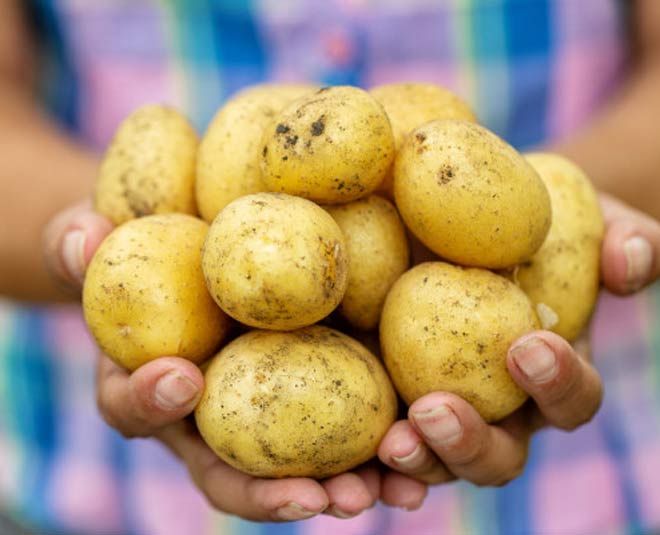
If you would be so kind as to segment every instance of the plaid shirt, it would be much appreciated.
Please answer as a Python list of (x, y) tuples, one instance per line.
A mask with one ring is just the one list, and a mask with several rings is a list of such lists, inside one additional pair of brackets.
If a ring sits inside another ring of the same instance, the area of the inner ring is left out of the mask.
[[(599, 109), (621, 80), (626, 61), (627, 37), (623, 4), (613, 0), (173, 0), (33, 0), (33, 15), (43, 47), (43, 96), (50, 110), (71, 132), (102, 150), (121, 118), (146, 101), (165, 101), (182, 108), (201, 131), (224, 99), (240, 87), (266, 80), (313, 80), (329, 84), (371, 85), (400, 80), (433, 81), (448, 86), (471, 102), (482, 122), (520, 148), (538, 145), (574, 130)], [(189, 480), (184, 467), (154, 440), (125, 440), (103, 423), (96, 411), (93, 372), (95, 351), (76, 307), (39, 309), (4, 303), (0, 308), (0, 496), (4, 509), (25, 525), (47, 533), (176, 535), (229, 534), (502, 534), (551, 533), (572, 534), (636, 533), (660, 529), (660, 287), (624, 301), (605, 295), (595, 319), (595, 360), (605, 382), (606, 397), (601, 411), (591, 423), (570, 434), (545, 429), (534, 438), (525, 475), (502, 488), (479, 488), (460, 482), (433, 488), (422, 510), (412, 513), (377, 506), (349, 522), (327, 517), (286, 525), (252, 524), (211, 511)]]

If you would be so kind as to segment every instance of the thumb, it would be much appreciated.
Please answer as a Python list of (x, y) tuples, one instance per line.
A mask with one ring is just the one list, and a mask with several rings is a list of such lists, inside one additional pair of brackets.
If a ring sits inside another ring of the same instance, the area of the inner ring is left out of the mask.
[(89, 201), (84, 201), (65, 210), (56, 215), (46, 226), (43, 236), (43, 248), (46, 264), (51, 274), (57, 282), (67, 287), (80, 290), (87, 267), (96, 250), (104, 239), (113, 229), (112, 223), (105, 217), (93, 211)]

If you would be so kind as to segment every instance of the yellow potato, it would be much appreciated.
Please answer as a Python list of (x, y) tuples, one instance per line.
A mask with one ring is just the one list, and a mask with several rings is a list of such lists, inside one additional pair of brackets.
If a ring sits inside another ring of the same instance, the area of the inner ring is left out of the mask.
[(229, 321), (208, 293), (201, 268), (202, 247), (209, 225), (198, 219), (184, 214), (165, 214), (148, 216), (128, 222), (115, 229), (103, 242), (95, 254), (88, 268), (83, 291), (83, 307), (87, 325), (102, 350), (121, 366), (132, 371), (146, 362), (161, 356), (178, 356), (199, 363), (214, 352), (228, 331)]
[(289, 330), (313, 324), (325, 317), (340, 303), (346, 289), (348, 280), (348, 260), (344, 238), (338, 226), (329, 214), (309, 200), (280, 193), (259, 193), (240, 198), (228, 205), (216, 218), (211, 226), (204, 248), (203, 269), (208, 287), (216, 301), (225, 312), (244, 324), (259, 328)]
[(233, 200), (245, 195), (266, 190), (261, 178), (259, 159), (260, 145), (263, 131), (277, 113), (291, 101), (315, 90), (317, 86), (307, 85), (264, 84), (245, 89), (229, 100), (218, 112), (209, 126), (200, 144), (197, 161), (196, 198), (201, 216), (210, 224), (221, 209)]
[(409, 259), (409, 250), (404, 228), (395, 208), (389, 201), (374, 195), (350, 203), (326, 208), (338, 224), (345, 238), (350, 265), (347, 289), (340, 305), (340, 312), (355, 327), (366, 330), (372, 329), (377, 326), (384, 301), (391, 286), (408, 267)]
[(195, 411), (196, 422), (202, 437), (221, 459), (241, 471), (259, 477), (310, 477), (320, 479), (347, 471), (365, 462), (374, 456), (380, 441), (396, 418), (397, 404), (394, 390), (380, 362), (358, 342), (339, 332), (320, 325), (291, 332), (254, 331), (240, 337), (225, 347), (212, 361), (205, 375), (205, 391)]
[(452, 392), (470, 402), (487, 422), (500, 420), (520, 407), (527, 397), (526, 393), (517, 386), (509, 375), (506, 363), (508, 348), (518, 337), (539, 327), (533, 307), (526, 295), (511, 281), (484, 269), (464, 268), (441, 262), (427, 262), (419, 265), (404, 274), (393, 286), (386, 300), (381, 317), (380, 336), (384, 362), (398, 392), (408, 404), (431, 392), (438, 391)]
[(264, 183), (269, 190), (283, 192), (304, 197), (317, 202), (327, 204), (345, 203), (367, 195), (376, 189), (382, 181), (394, 158), (394, 143), (389, 120), (381, 105), (365, 91), (355, 87), (338, 86), (323, 89), (294, 101), (280, 113), (264, 132), (261, 163)]
[[(477, 119), (468, 104), (450, 91), (438, 85), (427, 83), (392, 83), (374, 87), (368, 92), (382, 104), (390, 120), (394, 137), (396, 150), (398, 152), (406, 136), (414, 129), (434, 119), (461, 119), (477, 123)], [(392, 199), (393, 176), (389, 171), (379, 190)]]
[(128, 116), (119, 127), (103, 160), (94, 193), (94, 205), (96, 210), (117, 225), (143, 215), (177, 212), (191, 214), (197, 214), (194, 194), (195, 162), (198, 143), (197, 134), (187, 120), (173, 108), (159, 105), (145, 105)]
[(570, 341), (574, 341), (587, 325), (597, 300), (599, 287), (600, 250), (604, 232), (604, 224), (596, 192), (589, 180), (582, 170), (573, 163), (559, 155), (547, 153), (527, 154), (527, 159), (543, 179), (551, 196), (553, 218), (549, 233), (543, 245), (530, 260), (520, 265), (514, 272), (515, 279), (536, 306), (543, 325)]
[(421, 242), (438, 255), (459, 264), (491, 268), (503, 268), (515, 265), (530, 258), (543, 242), (551, 222), (551, 208), (549, 195), (540, 177), (521, 155), (494, 134), (479, 125), (460, 120), (436, 120), (416, 129), (408, 136), (397, 156), (394, 168), (394, 190), (397, 207), (405, 223)]

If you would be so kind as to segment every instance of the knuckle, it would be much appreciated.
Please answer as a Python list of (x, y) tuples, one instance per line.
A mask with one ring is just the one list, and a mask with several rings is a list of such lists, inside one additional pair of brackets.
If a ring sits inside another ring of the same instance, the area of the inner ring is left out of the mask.
[(447, 471), (442, 465), (438, 465), (423, 473), (413, 476), (418, 480), (428, 485), (438, 485), (452, 481), (456, 479), (456, 476)]
[(567, 374), (562, 377), (558, 377), (543, 394), (543, 398), (541, 402), (545, 407), (550, 408), (559, 407), (565, 405), (573, 397), (578, 390), (578, 379), (575, 374)]
[(519, 467), (515, 466), (505, 472), (506, 473), (492, 475), (480, 481), (476, 482), (476, 485), (480, 487), (502, 487), (521, 476), (524, 470), (524, 466)]
[(201, 486), (202, 493), (210, 507), (218, 511), (223, 511), (222, 503), (216, 493), (212, 492), (205, 486)]
[(567, 403), (564, 407), (554, 423), (555, 426), (565, 431), (572, 431), (590, 422), (598, 412), (602, 403), (603, 394), (602, 385), (598, 382), (593, 392), (585, 395), (575, 398), (574, 402)]
[(594, 417), (597, 412), (597, 408), (595, 409), (591, 409), (587, 411), (576, 412), (572, 414), (570, 420), (561, 420), (555, 425), (560, 429), (566, 431), (573, 431), (582, 426), (590, 422)]
[(140, 435), (126, 425), (122, 418), (118, 415), (102, 389), (100, 389), (97, 394), (96, 401), (98, 410), (106, 424), (120, 433), (124, 439), (129, 439), (136, 438)]
[(193, 481), (204, 497), (209, 505), (214, 509), (218, 511), (225, 512), (225, 505), (222, 498), (222, 494), (218, 492), (218, 488), (213, 484), (213, 475), (211, 471), (208, 471), (196, 469), (188, 462), (188, 470)]
[(97, 408), (99, 412), (104, 420), (110, 427), (117, 428), (117, 419), (113, 413), (110, 409), (110, 405), (106, 396), (103, 389), (99, 389), (97, 392), (96, 401)]
[(480, 464), (483, 459), (486, 455), (488, 450), (489, 441), (485, 440), (471, 440), (469, 441), (460, 441), (453, 449), (443, 456), (447, 458), (451, 464), (460, 468), (464, 468), (473, 465)]

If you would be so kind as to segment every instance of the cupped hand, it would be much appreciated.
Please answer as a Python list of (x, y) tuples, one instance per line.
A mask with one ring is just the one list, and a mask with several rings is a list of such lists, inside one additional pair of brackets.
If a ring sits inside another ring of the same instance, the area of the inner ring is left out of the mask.
[[(303, 478), (273, 480), (256, 478), (237, 471), (219, 459), (202, 440), (189, 416), (198, 402), (204, 387), (203, 375), (195, 364), (175, 356), (158, 358), (130, 373), (121, 368), (105, 355), (99, 355), (97, 379), (97, 398), (100, 411), (107, 423), (127, 437), (156, 437), (169, 447), (186, 465), (194, 482), (207, 498), (210, 504), (221, 511), (258, 521), (288, 521), (309, 518), (322, 512), (342, 518), (351, 517), (370, 507), (379, 499), (388, 504), (408, 509), (416, 509), (422, 504), (428, 487), (416, 479), (395, 471), (385, 470), (374, 463), (321, 481)], [(44, 235), (44, 251), (47, 264), (58, 283), (80, 293), (86, 269), (95, 251), (114, 226), (107, 219), (92, 211), (90, 202), (84, 202), (57, 215), (46, 228)]]
[(127, 437), (141, 437), (156, 436), (186, 463), (194, 482), (207, 498), (210, 504), (219, 510), (257, 521), (287, 521), (305, 519), (324, 512), (340, 517), (351, 517), (372, 506), (380, 496), (380, 473), (376, 467), (368, 466), (321, 481), (306, 478), (264, 479), (253, 477), (238, 471), (219, 459), (201, 439), (193, 423), (187, 417), (194, 409), (204, 389), (203, 376), (198, 367), (189, 361), (175, 357), (162, 357), (145, 364), (130, 374), (102, 354), (99, 358), (97, 381), (99, 409), (108, 423)]
[[(445, 392), (431, 393), (415, 401), (409, 408), (407, 419), (398, 421), (390, 430), (381, 443), (378, 456), (385, 465), (428, 484), (437, 484), (460, 478), (482, 485), (497, 486), (516, 478), (523, 471), (527, 457), (529, 440), (534, 431), (547, 425), (566, 430), (572, 430), (589, 421), (596, 414), (602, 399), (602, 385), (599, 375), (591, 363), (588, 340), (586, 336), (571, 345), (556, 334), (546, 331), (537, 331), (523, 336), (512, 345), (507, 356), (507, 367), (514, 380), (531, 398), (522, 408), (496, 424), (488, 425), (469, 404), (459, 397)], [(607, 195), (601, 195), (601, 204), (606, 224), (601, 260), (601, 277), (604, 287), (618, 295), (630, 294), (657, 280), (660, 273), (660, 224), (648, 216)]]

